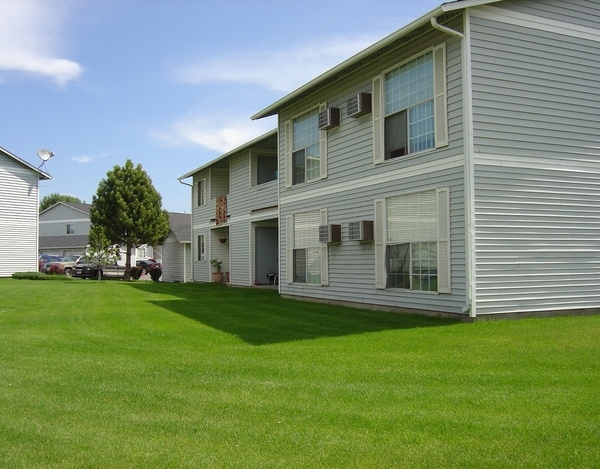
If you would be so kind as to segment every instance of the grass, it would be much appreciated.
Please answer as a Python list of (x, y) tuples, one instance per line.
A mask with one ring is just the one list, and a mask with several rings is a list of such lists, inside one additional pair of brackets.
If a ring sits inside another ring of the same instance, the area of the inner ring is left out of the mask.
[(600, 467), (600, 317), (567, 317), (467, 324), (442, 319), (368, 311), (280, 299), (275, 291), (227, 288), (221, 285), (107, 281), (35, 282), (0, 279), (0, 462), (3, 468), (157, 467), (206, 468), (436, 468), (440, 467), (513, 468)]

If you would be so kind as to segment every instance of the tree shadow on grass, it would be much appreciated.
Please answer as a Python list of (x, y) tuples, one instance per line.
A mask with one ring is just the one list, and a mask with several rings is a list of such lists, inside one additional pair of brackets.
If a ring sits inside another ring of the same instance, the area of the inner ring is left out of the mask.
[(178, 298), (150, 302), (160, 307), (237, 337), (252, 345), (261, 345), (300, 340), (322, 338), (391, 330), (430, 327), (437, 327), (456, 324), (459, 320), (431, 317), (420, 315), (368, 310), (281, 298), (277, 291), (248, 288), (231, 288), (220, 284), (206, 283), (189, 283), (185, 284), (136, 282), (131, 283), (132, 287), (143, 291), (173, 296)]

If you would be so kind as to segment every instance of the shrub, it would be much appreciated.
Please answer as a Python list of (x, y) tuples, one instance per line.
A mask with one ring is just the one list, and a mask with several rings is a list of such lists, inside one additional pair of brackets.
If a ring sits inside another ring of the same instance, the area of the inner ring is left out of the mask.
[(69, 277), (56, 275), (47, 275), (43, 273), (37, 272), (18, 272), (12, 274), (12, 279), (33, 280), (64, 280), (68, 281), (73, 280)]
[(135, 266), (131, 268), (131, 270), (130, 277), (135, 280), (138, 280), (141, 276), (143, 271), (144, 270), (140, 268)]
[(58, 264), (52, 264), (46, 272), (47, 275), (63, 275), (64, 273), (64, 268), (62, 265)]
[(162, 274), (162, 269), (156, 265), (153, 265), (150, 269), (149, 273), (153, 281), (157, 282), (161, 276)]

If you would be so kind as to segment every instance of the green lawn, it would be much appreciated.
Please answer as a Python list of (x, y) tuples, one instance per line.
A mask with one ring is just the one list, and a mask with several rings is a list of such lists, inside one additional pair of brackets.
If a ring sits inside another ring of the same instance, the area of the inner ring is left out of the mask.
[(462, 467), (483, 468), (600, 468), (600, 316), (466, 323), (440, 319), (360, 310), (280, 299), (275, 291), (229, 288), (221, 285), (107, 281), (54, 282), (1, 279), (0, 288), (0, 467), (5, 468), (422, 468)]

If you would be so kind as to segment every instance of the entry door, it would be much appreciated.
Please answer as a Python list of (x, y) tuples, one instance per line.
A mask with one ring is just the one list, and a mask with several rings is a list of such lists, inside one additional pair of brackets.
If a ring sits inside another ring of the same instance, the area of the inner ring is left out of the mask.
[(257, 226), (255, 229), (255, 279), (257, 284), (267, 284), (269, 280), (269, 274), (278, 272), (278, 231), (277, 227), (265, 227)]

